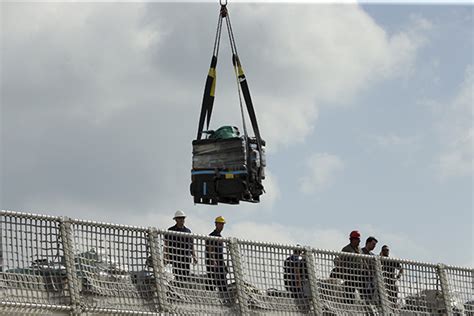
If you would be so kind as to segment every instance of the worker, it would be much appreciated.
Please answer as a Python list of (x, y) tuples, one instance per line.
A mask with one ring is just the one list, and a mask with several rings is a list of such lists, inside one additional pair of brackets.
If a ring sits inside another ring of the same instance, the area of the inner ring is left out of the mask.
[(304, 290), (303, 286), (305, 281), (307, 281), (308, 277), (307, 272), (306, 262), (303, 256), (304, 254), (301, 248), (295, 248), (290, 256), (285, 259), (284, 266), (284, 281), (285, 287), (288, 291), (292, 293), (292, 296), (296, 298), (301, 298), (304, 294)]
[(367, 238), (365, 245), (366, 246), (362, 248), (361, 251), (362, 254), (370, 255), (374, 255), (375, 254), (371, 251), (374, 250), (378, 241), (375, 237), (370, 236), (370, 237)]
[[(350, 257), (346, 259), (338, 255), (334, 260), (334, 264), (335, 266), (330, 275), (330, 277), (335, 278), (339, 278), (344, 279), (345, 277), (344, 275), (348, 273), (347, 268)], [(349, 244), (342, 248), (341, 252), (356, 253), (360, 254), (359, 243), (360, 245), (360, 233), (357, 231), (352, 231), (349, 236), (350, 242)]]
[[(354, 256), (348, 256), (342, 255), (335, 258), (334, 261), (335, 267), (331, 273), (330, 277), (338, 278), (344, 280), (344, 285), (345, 299), (346, 303), (354, 303), (355, 297), (355, 291), (357, 290), (361, 291), (362, 287), (362, 283), (361, 276), (363, 269), (362, 270), (363, 265), (361, 260)], [(350, 243), (340, 250), (343, 252), (355, 254), (360, 254), (361, 252), (359, 247), (360, 243), (360, 235), (359, 231), (355, 230), (349, 234)]]
[(356, 253), (360, 254), (361, 252), (359, 248), (360, 242), (360, 234), (359, 232), (355, 230), (356, 231), (352, 231), (349, 236), (350, 243), (343, 248), (342, 249), (341, 251), (343, 252)]
[[(194, 249), (194, 239), (191, 237), (181, 236), (165, 235), (164, 241), (165, 245), (165, 256), (166, 262), (170, 263), (173, 267), (173, 273), (177, 281), (187, 281), (190, 274), (190, 264), (192, 259), (195, 265), (197, 262), (197, 258)], [(168, 228), (168, 231), (191, 233), (191, 230), (184, 225), (186, 216), (184, 212), (178, 209), (174, 215), (173, 219), (177, 223), (173, 226)]]
[[(228, 271), (225, 263), (224, 256), (224, 241), (214, 239), (206, 240), (206, 253), (205, 251), (206, 259), (206, 268), (209, 280), (210, 280), (210, 285), (209, 289), (214, 290), (216, 287), (221, 294), (222, 294), (224, 299), (228, 299), (227, 294), (227, 275)], [(223, 230), (226, 222), (223, 216), (219, 216), (215, 218), (215, 229), (208, 235), (211, 236), (218, 237), (222, 237), (221, 233)]]
[[(369, 303), (373, 301), (375, 290), (375, 264), (374, 260), (365, 258), (361, 259), (363, 263), (363, 270), (361, 274), (362, 286), (360, 290), (361, 297)], [(364, 254), (373, 256), (375, 254), (371, 251), (374, 250), (378, 241), (375, 237), (370, 236), (366, 240), (365, 246), (361, 249), (361, 253)]]
[[(395, 261), (383, 260), (382, 258), (381, 262), (384, 281), (388, 296), (393, 308), (395, 308), (398, 300), (398, 287), (396, 283), (401, 277), (403, 273), (403, 269), (400, 263)], [(389, 257), (389, 253), (390, 249), (387, 245), (383, 245), (379, 256), (385, 257)]]

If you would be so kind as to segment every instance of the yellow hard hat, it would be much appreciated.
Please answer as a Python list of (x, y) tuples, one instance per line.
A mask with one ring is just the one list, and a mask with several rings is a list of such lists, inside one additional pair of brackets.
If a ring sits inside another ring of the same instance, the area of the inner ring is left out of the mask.
[(215, 222), (216, 223), (221, 223), (225, 224), (226, 222), (224, 218), (225, 217), (220, 216), (216, 217)]

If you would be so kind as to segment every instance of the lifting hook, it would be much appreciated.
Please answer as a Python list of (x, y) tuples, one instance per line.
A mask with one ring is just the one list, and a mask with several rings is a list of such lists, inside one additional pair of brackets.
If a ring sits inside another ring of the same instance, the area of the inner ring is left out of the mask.
[(221, 6), (221, 8), (220, 13), (223, 18), (227, 17), (227, 10), (226, 6), (227, 4), (227, 0), (219, 0), (219, 2)]

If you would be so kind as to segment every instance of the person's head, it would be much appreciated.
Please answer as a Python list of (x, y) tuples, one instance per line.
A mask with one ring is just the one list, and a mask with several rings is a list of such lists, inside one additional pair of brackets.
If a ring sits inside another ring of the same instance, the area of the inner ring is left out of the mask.
[(294, 254), (297, 255), (302, 255), (303, 253), (303, 249), (299, 248), (300, 247), (302, 246), (299, 244), (296, 245), (298, 248), (295, 248), (293, 251)]
[(370, 236), (370, 237), (367, 238), (365, 247), (370, 251), (374, 250), (378, 241), (375, 237)]
[(176, 221), (176, 225), (179, 227), (185, 226), (184, 225), (186, 216), (184, 212), (180, 210), (179, 210), (177, 211), (176, 211), (173, 219)]
[(225, 217), (219, 216), (217, 218), (216, 216), (215, 223), (216, 231), (220, 233), (224, 228), (224, 226), (226, 222), (224, 218)]
[(360, 243), (360, 234), (359, 232), (355, 230), (356, 231), (352, 231), (349, 236), (350, 242), (350, 244), (354, 247), (358, 247)]
[(380, 255), (386, 257), (390, 256), (389, 255), (389, 247), (387, 245), (383, 245), (381, 249), (381, 251)]

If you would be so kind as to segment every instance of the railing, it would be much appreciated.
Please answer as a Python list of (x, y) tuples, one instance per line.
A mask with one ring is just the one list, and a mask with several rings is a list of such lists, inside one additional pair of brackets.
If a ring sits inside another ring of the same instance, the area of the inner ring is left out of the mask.
[[(367, 256), (296, 246), (247, 241), (234, 238), (221, 238), (173, 232), (151, 228), (135, 227), (8, 211), (1, 211), (0, 224), (0, 314), (17, 314), (25, 312), (56, 314), (120, 314), (155, 315), (164, 313), (181, 314), (302, 314), (327, 315), (474, 315), (474, 269), (409, 261), (376, 256)], [(192, 243), (198, 262), (193, 264), (186, 247)], [(286, 260), (292, 255), (295, 260)]]

